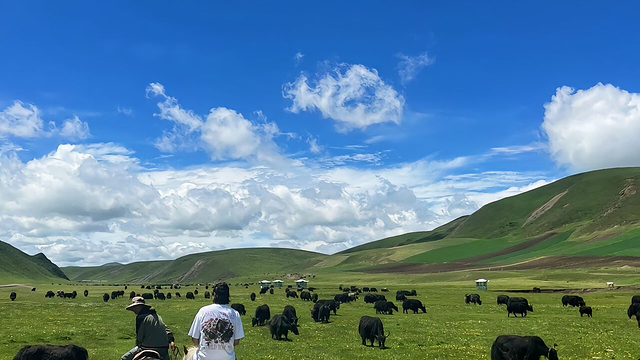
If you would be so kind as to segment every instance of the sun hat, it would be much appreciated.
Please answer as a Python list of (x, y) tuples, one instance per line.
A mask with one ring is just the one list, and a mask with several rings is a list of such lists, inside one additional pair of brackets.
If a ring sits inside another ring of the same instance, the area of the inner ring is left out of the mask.
[(150, 305), (145, 304), (145, 300), (144, 298), (140, 296), (137, 296), (132, 298), (132, 303), (126, 307), (126, 310), (130, 310), (134, 307), (137, 306), (141, 306), (150, 307)]

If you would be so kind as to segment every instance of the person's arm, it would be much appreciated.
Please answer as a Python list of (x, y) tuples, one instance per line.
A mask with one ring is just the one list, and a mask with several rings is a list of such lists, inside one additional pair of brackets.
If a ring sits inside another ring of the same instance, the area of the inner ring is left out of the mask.
[(194, 346), (199, 347), (200, 340), (200, 332), (201, 328), (200, 319), (200, 312), (198, 312), (194, 318), (193, 322), (188, 333), (194, 345)]
[(175, 344), (175, 339), (170, 328), (165, 325), (165, 329), (166, 333), (170, 348), (173, 348)]
[(234, 347), (238, 345), (239, 345), (241, 339), (245, 336), (241, 319), (239, 314), (236, 312), (234, 319), (234, 324), (235, 322), (234, 329), (234, 341), (233, 343)]
[(147, 331), (147, 324), (146, 317), (145, 317), (140, 324), (138, 331), (136, 335), (136, 345), (140, 346), (144, 344), (145, 339)]

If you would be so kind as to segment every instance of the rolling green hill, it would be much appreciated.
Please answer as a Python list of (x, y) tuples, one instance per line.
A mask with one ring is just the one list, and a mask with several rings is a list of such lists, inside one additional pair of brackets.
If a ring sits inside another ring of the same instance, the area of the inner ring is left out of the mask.
[[(389, 268), (400, 269), (399, 264), (454, 264), (446, 267), (412, 267), (424, 271), (444, 271), (475, 266), (498, 266), (531, 262), (539, 267), (552, 266), (569, 266), (578, 258), (583, 265), (586, 257), (600, 262), (605, 260), (633, 263), (640, 254), (640, 196), (637, 192), (640, 181), (640, 168), (617, 168), (590, 172), (574, 175), (533, 190), (488, 204), (469, 216), (457, 219), (430, 232), (411, 233), (369, 243), (340, 253), (347, 256), (339, 265), (345, 268), (365, 270), (372, 267), (378, 269), (390, 264)], [(429, 241), (429, 245), (420, 243)]]
[(364, 244), (342, 251), (343, 254), (353, 253), (365, 250), (384, 248), (388, 248), (426, 242), (434, 241), (444, 239), (469, 217), (467, 216), (463, 216), (454, 220), (431, 231), (414, 232), (395, 236)]
[(312, 267), (324, 261), (328, 256), (322, 254), (300, 250), (276, 248), (253, 248), (249, 249), (236, 249), (210, 252), (187, 255), (174, 260), (139, 262), (124, 265), (112, 263), (96, 267), (69, 267), (63, 268), (73, 282), (85, 280), (117, 282), (126, 283), (199, 283), (214, 282), (215, 280), (250, 276), (269, 275), (284, 277), (288, 274), (299, 274), (308, 273)]
[(69, 280), (64, 272), (49, 260), (45, 255), (41, 253), (31, 256), (0, 240), (0, 283), (4, 284), (11, 283), (54, 281)]
[(596, 171), (574, 175), (522, 194), (488, 204), (471, 215), (451, 233), (448, 237), (479, 238), (494, 238), (508, 236), (530, 237), (562, 229), (576, 229), (575, 235), (586, 234), (609, 229), (616, 226), (637, 225), (640, 221), (640, 197), (637, 193), (640, 182), (640, 168), (619, 168)]

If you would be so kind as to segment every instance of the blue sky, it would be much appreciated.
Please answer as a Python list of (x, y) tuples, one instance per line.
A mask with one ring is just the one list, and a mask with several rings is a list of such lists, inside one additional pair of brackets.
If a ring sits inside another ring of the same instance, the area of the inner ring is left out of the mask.
[(153, 2), (63, 3), (9, 1), (0, 5), (0, 180), (0, 194), (10, 201), (0, 206), (0, 238), (30, 253), (42, 251), (61, 264), (94, 264), (174, 257), (192, 252), (233, 247), (262, 246), (294, 247), (330, 253), (385, 236), (432, 228), (500, 198), (528, 190), (573, 173), (607, 167), (640, 165), (638, 153), (640, 54), (636, 21), (639, 5), (592, 2), (481, 3), (373, 2), (302, 2), (188, 3)]

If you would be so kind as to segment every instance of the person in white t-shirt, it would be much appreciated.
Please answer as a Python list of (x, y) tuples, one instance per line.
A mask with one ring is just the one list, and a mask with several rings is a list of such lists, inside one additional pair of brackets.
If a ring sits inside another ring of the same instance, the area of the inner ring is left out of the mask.
[(197, 348), (194, 360), (236, 360), (234, 349), (244, 337), (244, 333), (240, 315), (238, 312), (229, 306), (229, 286), (223, 282), (215, 285), (213, 289), (213, 304), (202, 307), (198, 312), (194, 319), (188, 334)]

